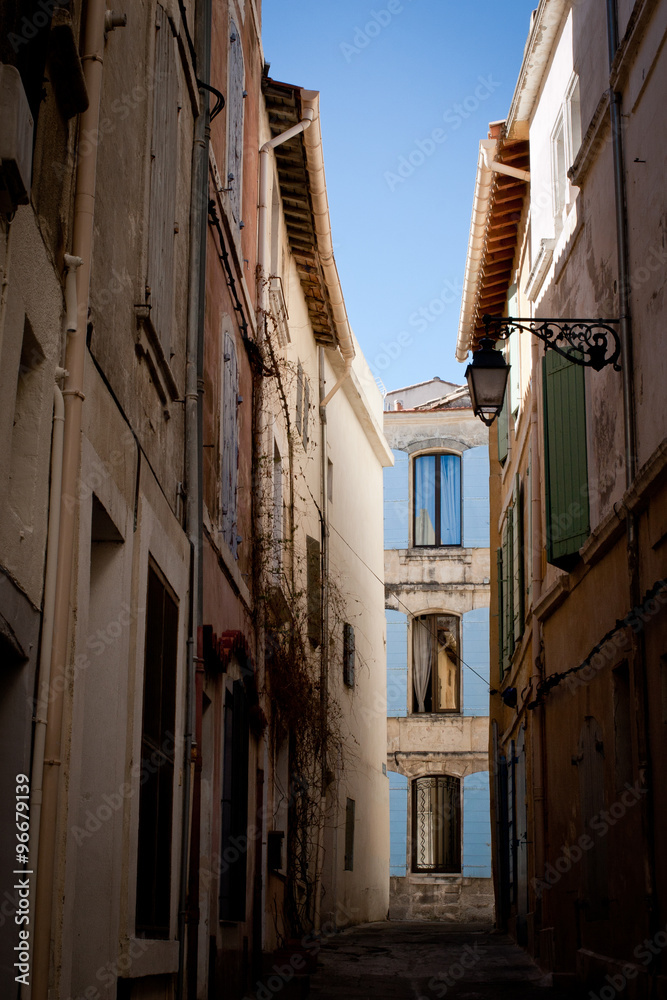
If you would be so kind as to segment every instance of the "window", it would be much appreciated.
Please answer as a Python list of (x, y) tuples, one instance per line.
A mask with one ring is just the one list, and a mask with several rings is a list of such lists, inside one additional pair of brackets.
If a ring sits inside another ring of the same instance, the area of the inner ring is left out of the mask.
[(315, 646), (319, 646), (321, 641), (322, 623), (322, 593), (321, 570), (321, 552), (319, 540), (306, 536), (306, 561), (307, 579), (306, 583), (307, 595), (307, 631), (310, 642)]
[(414, 546), (440, 546), (461, 544), (461, 464), (459, 456), (443, 454), (417, 456), (414, 461)]
[(246, 867), (247, 851), (234, 849), (233, 845), (247, 838), (248, 812), (248, 780), (249, 734), (248, 705), (243, 681), (237, 679), (225, 693), (223, 767), (221, 855), (226, 862), (220, 876), (220, 920), (243, 921), (246, 915)]
[(413, 782), (412, 839), (412, 872), (429, 872), (452, 873), (461, 872), (460, 825), (460, 779), (446, 775), (419, 778)]
[(172, 815), (175, 741), (174, 736), (176, 687), (176, 652), (178, 645), (178, 604), (160, 572), (151, 565), (148, 570), (148, 587), (146, 613), (146, 637), (141, 750), (142, 773), (141, 778), (137, 863), (136, 936), (157, 939), (169, 938), (170, 925)]
[(349, 871), (353, 871), (354, 861), (354, 836), (355, 814), (355, 801), (347, 797), (346, 804), (345, 835), (345, 845), (344, 870)]
[(355, 632), (352, 625), (345, 623), (343, 626), (343, 679), (346, 686), (353, 688), (355, 681)]
[(273, 482), (273, 550), (274, 576), (279, 577), (282, 567), (283, 522), (283, 472), (281, 455), (276, 443), (274, 441)]
[(414, 617), (412, 624), (412, 642), (413, 712), (460, 712), (459, 619), (452, 615), (431, 614)]
[(327, 461), (327, 497), (329, 502), (333, 502), (333, 463), (329, 458)]
[(308, 439), (310, 395), (309, 383), (302, 366), (299, 361), (297, 371), (297, 389), (296, 412), (296, 429), (299, 436), (302, 440), (304, 449), (307, 449)]
[(567, 173), (575, 158), (581, 144), (580, 94), (578, 77), (572, 76), (551, 135), (551, 166), (553, 205), (556, 235), (561, 231), (564, 210), (571, 202), (570, 182)]

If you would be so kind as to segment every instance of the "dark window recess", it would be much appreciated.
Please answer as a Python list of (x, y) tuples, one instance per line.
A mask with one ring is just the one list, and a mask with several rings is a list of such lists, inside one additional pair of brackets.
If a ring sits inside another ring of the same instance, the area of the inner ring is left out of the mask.
[(178, 636), (178, 604), (162, 576), (153, 566), (149, 566), (146, 620), (146, 637), (141, 750), (141, 776), (137, 865), (136, 936), (158, 939), (168, 938), (170, 931), (171, 857), (175, 737), (176, 655)]
[(588, 487), (584, 368), (563, 358), (556, 351), (548, 351), (543, 360), (543, 386), (545, 431), (545, 476), (547, 561), (563, 570), (570, 570), (579, 558), (579, 550), (590, 534)]
[(297, 369), (296, 404), (296, 431), (302, 441), (304, 449), (307, 450), (308, 444), (309, 416), (310, 398), (310, 391), (308, 379), (304, 372), (301, 362), (299, 362)]
[(284, 869), (283, 855), (284, 831), (269, 831), (267, 835), (267, 857), (268, 869), (271, 871), (279, 871)]
[(344, 870), (349, 871), (353, 871), (354, 863), (354, 837), (355, 815), (355, 801), (347, 797), (346, 804), (345, 837), (345, 847)]
[(321, 569), (321, 551), (319, 541), (307, 535), (306, 540), (307, 550), (306, 554), (307, 564), (307, 629), (308, 637), (313, 645), (319, 646), (321, 642), (322, 624), (322, 592)]
[(616, 790), (620, 793), (625, 789), (626, 783), (633, 783), (632, 720), (631, 691), (629, 668), (627, 662), (623, 663), (613, 671), (614, 699), (614, 734), (615, 756), (615, 772)]
[(355, 679), (355, 632), (352, 625), (345, 623), (343, 626), (343, 679), (345, 684), (349, 687), (354, 687)]
[(432, 614), (415, 617), (412, 622), (412, 684), (413, 692), (412, 711), (416, 713), (447, 712), (460, 712), (460, 689), (459, 618), (451, 615)]
[(36, 124), (41, 104), (45, 96), (45, 71), (50, 39), (53, 4), (43, 4), (36, 0), (4, 0), (0, 6), (0, 63), (14, 66), (19, 71), (29, 106)]
[(461, 460), (459, 456), (446, 454), (416, 456), (413, 465), (414, 484), (413, 520), (414, 546), (441, 546), (461, 544)]
[(445, 775), (420, 778), (414, 781), (412, 787), (412, 868), (414, 872), (456, 873), (461, 871), (460, 820), (460, 779)]
[(224, 739), (221, 854), (227, 866), (220, 876), (220, 907), (219, 914), (221, 920), (242, 921), (246, 916), (247, 850), (242, 846), (246, 843), (248, 820), (248, 789), (249, 725), (247, 700), (243, 681), (235, 681), (231, 690), (226, 692), (224, 715)]

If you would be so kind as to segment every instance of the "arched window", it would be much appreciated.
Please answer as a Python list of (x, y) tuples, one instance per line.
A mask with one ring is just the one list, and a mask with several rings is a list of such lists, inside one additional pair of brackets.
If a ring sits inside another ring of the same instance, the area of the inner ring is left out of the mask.
[(460, 779), (447, 775), (426, 776), (415, 780), (412, 785), (412, 871), (417, 872), (459, 873), (461, 869), (460, 804)]
[(415, 546), (444, 546), (461, 544), (461, 456), (449, 454), (418, 455), (413, 461), (413, 537)]
[(460, 712), (460, 654), (459, 620), (456, 616), (444, 614), (429, 614), (414, 617), (412, 621), (412, 711), (417, 713), (444, 712)]

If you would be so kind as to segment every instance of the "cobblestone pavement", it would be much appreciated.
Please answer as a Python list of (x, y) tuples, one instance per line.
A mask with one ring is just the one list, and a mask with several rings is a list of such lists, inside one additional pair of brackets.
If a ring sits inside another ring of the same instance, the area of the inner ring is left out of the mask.
[(576, 995), (571, 989), (564, 991), (551, 988), (550, 981), (535, 965), (524, 951), (516, 946), (508, 936), (491, 932), (468, 930), (431, 922), (380, 922), (350, 929), (328, 939), (320, 951), (317, 972), (311, 976), (309, 1000), (429, 1000), (445, 997), (461, 1000), (573, 1000)]

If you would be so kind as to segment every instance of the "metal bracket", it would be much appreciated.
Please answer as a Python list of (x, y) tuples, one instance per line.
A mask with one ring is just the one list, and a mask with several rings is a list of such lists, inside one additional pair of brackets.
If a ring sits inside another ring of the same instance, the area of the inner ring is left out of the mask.
[(516, 330), (522, 330), (532, 334), (569, 361), (598, 371), (611, 364), (616, 371), (622, 370), (618, 360), (622, 351), (618, 332), (614, 327), (621, 323), (616, 319), (569, 319), (496, 317), (486, 314), (483, 318), (487, 338), (506, 339)]

